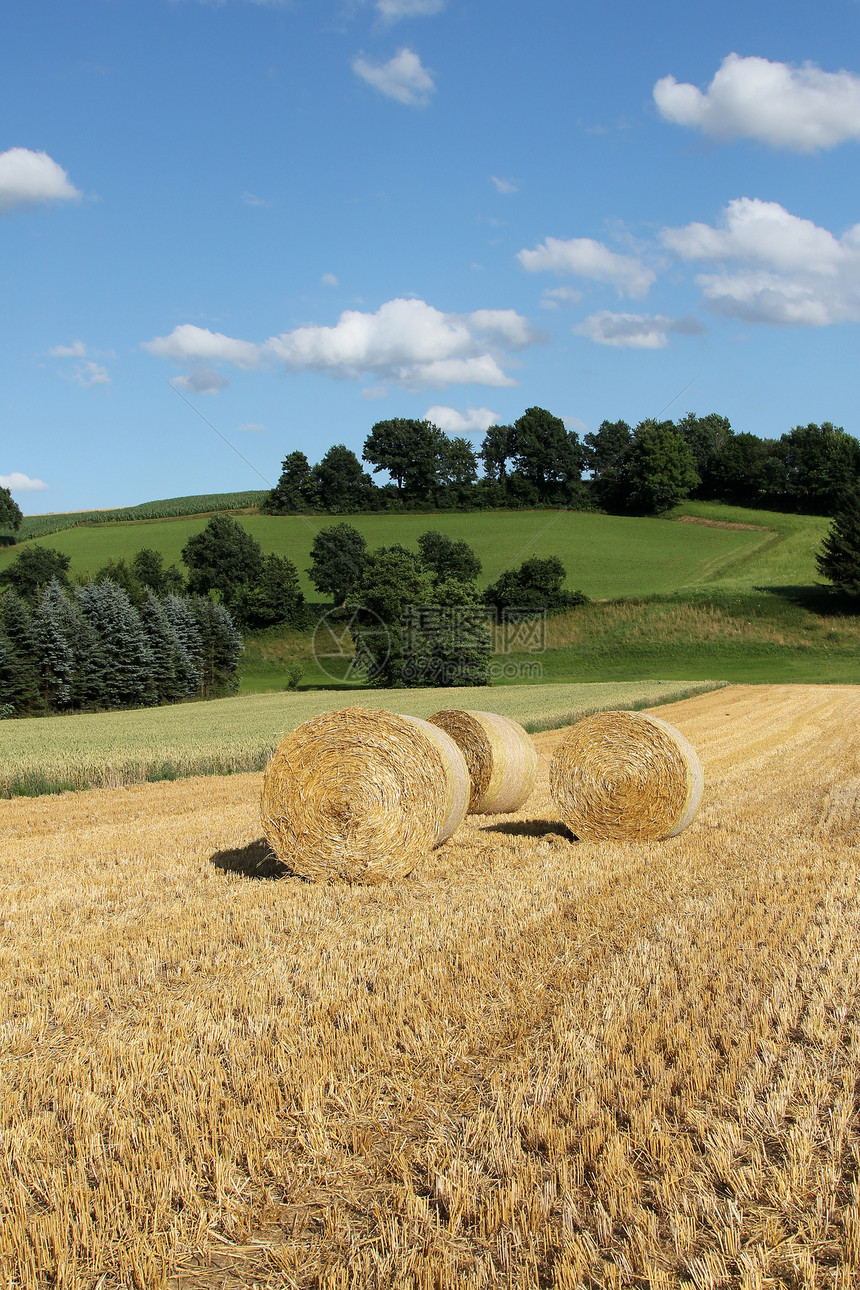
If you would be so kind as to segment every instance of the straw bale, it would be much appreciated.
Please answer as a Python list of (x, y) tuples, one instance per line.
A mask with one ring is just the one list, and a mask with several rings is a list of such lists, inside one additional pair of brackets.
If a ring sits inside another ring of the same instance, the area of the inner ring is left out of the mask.
[(470, 782), (463, 754), (445, 732), (420, 719), (388, 712), (353, 707), (316, 716), (285, 736), (266, 767), (261, 800), (261, 816), (264, 833), (277, 856), (295, 873), (307, 878), (372, 883), (406, 876), (424, 855), (447, 839), (465, 816), (470, 794)]
[(681, 733), (662, 720), (649, 714), (620, 711), (594, 714), (574, 725), (557, 747), (550, 768), (550, 790), (562, 819), (579, 839), (638, 841), (663, 839), (677, 835), (691, 823), (701, 803), (704, 781), (701, 764), (695, 750)]
[(493, 713), (476, 710), (442, 710), (431, 716), (430, 721), (444, 730), (455, 740), (465, 757), (472, 783), (472, 793), (468, 812), (478, 814), (500, 814), (516, 812), (524, 805), (534, 787), (538, 764), (537, 753), (533, 741), (522, 725), (512, 719)]

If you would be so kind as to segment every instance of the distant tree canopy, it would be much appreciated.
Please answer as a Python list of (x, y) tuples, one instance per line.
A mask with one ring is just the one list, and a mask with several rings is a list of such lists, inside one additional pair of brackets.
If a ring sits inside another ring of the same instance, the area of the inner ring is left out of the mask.
[(63, 586), (68, 585), (68, 571), (71, 561), (68, 555), (51, 547), (35, 544), (23, 546), (12, 562), (0, 574), (0, 585), (6, 584), (33, 605), (41, 589), (55, 579)]
[(749, 506), (832, 514), (843, 495), (860, 483), (860, 445), (856, 438), (828, 422), (798, 426), (775, 440), (735, 432), (727, 418), (715, 412), (700, 416), (689, 411), (676, 422), (646, 418), (632, 428), (625, 420), (605, 420), (581, 439), (563, 420), (541, 407), (529, 407), (512, 425), (491, 424), (477, 449), (467, 438), (448, 435), (428, 420), (393, 418), (375, 423), (365, 441), (362, 456), (375, 475), (387, 474), (391, 482), (377, 485), (352, 452), (341, 443), (330, 448), (316, 467), (300, 451), (285, 457), (281, 477), (261, 508), (268, 514), (319, 512), (332, 514), (367, 511), (546, 507), (596, 508), (631, 514), (661, 514), (689, 496)]
[[(23, 514), (7, 487), (0, 486), (0, 535), (6, 530), (5, 542), (12, 540), (11, 536), (18, 531), (23, 520)], [(0, 536), (0, 542), (4, 542), (4, 538)]]

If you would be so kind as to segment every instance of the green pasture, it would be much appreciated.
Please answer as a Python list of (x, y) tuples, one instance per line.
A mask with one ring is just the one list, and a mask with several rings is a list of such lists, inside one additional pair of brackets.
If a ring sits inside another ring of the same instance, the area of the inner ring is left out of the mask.
[[(729, 529), (657, 519), (619, 517), (583, 512), (518, 511), (504, 512), (369, 515), (345, 518), (364, 534), (371, 547), (398, 542), (415, 550), (419, 534), (433, 528), (472, 544), (483, 564), (483, 582), (494, 581), (504, 570), (533, 555), (560, 557), (568, 572), (568, 587), (581, 589), (592, 598), (612, 598), (671, 593), (681, 588), (720, 585), (755, 586), (763, 578), (810, 583), (815, 581), (814, 554), (828, 522), (804, 517), (774, 517), (783, 527), (770, 529), (759, 523), (759, 512), (743, 513), (755, 517), (755, 529)], [(179, 562), (185, 542), (204, 527), (205, 519), (184, 517), (76, 527), (33, 540), (69, 554), (72, 575), (95, 571), (110, 559), (129, 558), (144, 545), (161, 551), (167, 563)], [(298, 567), (307, 599), (319, 596), (305, 575), (312, 541), (318, 531), (344, 517), (322, 517), (242, 515), (241, 522), (266, 551), (289, 556)], [(15, 548), (0, 550), (0, 569), (15, 557)]]

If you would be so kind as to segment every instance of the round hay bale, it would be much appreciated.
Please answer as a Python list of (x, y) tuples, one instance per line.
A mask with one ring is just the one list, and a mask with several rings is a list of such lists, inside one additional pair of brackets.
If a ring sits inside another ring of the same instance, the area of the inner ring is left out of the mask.
[(431, 722), (445, 731), (455, 740), (465, 757), (472, 784), (472, 790), (469, 813), (500, 814), (515, 812), (523, 806), (534, 787), (538, 763), (537, 753), (532, 739), (522, 726), (514, 720), (494, 713), (474, 710), (441, 710), (429, 718)]
[(575, 724), (558, 746), (550, 766), (550, 790), (562, 818), (575, 835), (583, 841), (613, 840), (640, 841), (663, 839), (677, 835), (691, 823), (701, 803), (704, 781), (701, 764), (694, 749), (682, 734), (660, 718), (642, 713), (619, 711), (594, 714)]
[(407, 875), (424, 855), (449, 837), (465, 816), (470, 794), (468, 771), (460, 750), (444, 732), (424, 721), (393, 713), (354, 707), (323, 714), (304, 723), (282, 740), (266, 767), (261, 798), (261, 823), (272, 850), (295, 873), (309, 879), (339, 879), (353, 882), (374, 883)]

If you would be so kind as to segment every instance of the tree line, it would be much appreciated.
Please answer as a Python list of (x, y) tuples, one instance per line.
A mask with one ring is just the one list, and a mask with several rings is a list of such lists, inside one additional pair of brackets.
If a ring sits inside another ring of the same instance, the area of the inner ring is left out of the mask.
[[(129, 568), (122, 563), (74, 586), (68, 576), (69, 556), (50, 548), (24, 548), (0, 578), (6, 585), (0, 601), (0, 717), (21, 716), (148, 706), (235, 693), (243, 639), (226, 605), (211, 597), (185, 593), (178, 570), (165, 570), (159, 552), (140, 551)], [(133, 597), (124, 583), (132, 585)]]
[[(448, 435), (428, 421), (396, 418), (376, 423), (366, 439), (361, 459), (343, 444), (333, 445), (313, 467), (303, 451), (292, 452), (284, 459), (279, 480), (260, 507), (268, 514), (313, 513), (341, 514), (400, 509), (467, 509), (560, 506), (638, 515), (660, 515), (688, 497), (747, 506), (832, 515), (846, 494), (860, 485), (860, 442), (830, 422), (798, 426), (774, 441), (734, 431), (728, 419), (716, 413), (700, 416), (690, 413), (677, 421), (645, 419), (634, 428), (624, 421), (603, 421), (597, 431), (580, 436), (547, 410), (533, 406), (511, 425), (491, 425), (478, 450), (465, 438)], [(387, 473), (390, 482), (378, 485), (372, 475)]]

